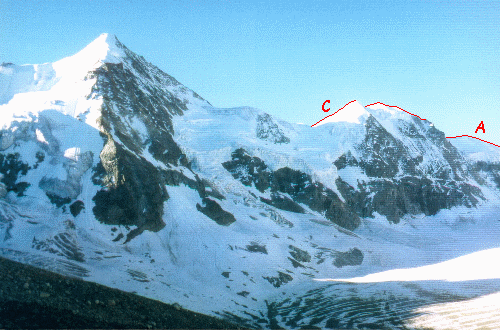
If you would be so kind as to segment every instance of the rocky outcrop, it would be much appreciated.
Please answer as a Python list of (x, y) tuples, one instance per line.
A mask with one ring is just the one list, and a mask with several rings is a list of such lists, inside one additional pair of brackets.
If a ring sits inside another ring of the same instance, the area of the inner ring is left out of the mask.
[(388, 221), (397, 223), (404, 214), (416, 214), (435, 215), (439, 210), (460, 205), (470, 207), (477, 205), (482, 194), (480, 189), (465, 182), (461, 182), (438, 180), (433, 181), (427, 178), (411, 177), (404, 177), (400, 179), (388, 180), (377, 180), (361, 183), (356, 188), (352, 187), (340, 178), (336, 180), (337, 187), (348, 205), (361, 217), (372, 217), (374, 212), (387, 216)]
[(353, 248), (348, 251), (344, 252), (337, 252), (336, 255), (333, 265), (339, 268), (346, 266), (354, 266), (361, 265), (364, 258), (364, 256), (362, 252), (357, 248)]
[(232, 154), (232, 160), (223, 163), (222, 165), (232, 174), (234, 178), (241, 181), (244, 185), (249, 186), (255, 185), (258, 190), (264, 193), (268, 188), (271, 192), (271, 199), (260, 196), (260, 200), (265, 203), (284, 210), (299, 213), (305, 213), (304, 209), (300, 204), (306, 205), (311, 209), (320, 213), (324, 213), (326, 218), (343, 227), (351, 230), (357, 228), (360, 223), (359, 217), (342, 202), (335, 192), (327, 188), (321, 182), (313, 182), (311, 176), (302, 172), (285, 167), (274, 171), (270, 171), (263, 161), (257, 157), (251, 157), (243, 148), (235, 150)]
[(241, 182), (246, 186), (250, 186), (254, 185), (260, 192), (264, 192), (270, 185), (271, 172), (263, 161), (257, 157), (252, 157), (242, 148), (237, 149), (231, 154), (232, 160), (222, 163), (223, 167), (231, 173), (233, 177)]
[(311, 260), (311, 255), (306, 251), (300, 249), (292, 245), (289, 245), (289, 252), (292, 257), (296, 260), (302, 262), (310, 262)]
[(277, 192), (273, 192), (272, 194), (271, 192), (271, 199), (269, 199), (262, 197), (258, 198), (261, 199), (259, 200), (267, 204), (283, 210), (298, 213), (305, 213), (305, 211), (303, 207), (302, 207), (291, 199), (284, 195)]
[[(172, 115), (181, 115), (183, 110), (187, 110), (185, 102), (177, 98), (170, 92), (156, 88), (156, 84), (148, 84), (135, 75), (129, 68), (121, 63), (117, 64), (107, 63), (91, 73), (90, 77), (98, 79), (92, 90), (92, 95), (101, 95), (104, 100), (99, 121), (101, 132), (111, 134), (119, 142), (138, 155), (146, 148), (160, 162), (187, 165), (187, 160), (177, 145), (173, 140), (172, 135), (173, 131), (171, 119)], [(143, 64), (131, 59), (130, 60), (135, 70), (144, 71)], [(149, 75), (141, 78), (146, 80), (155, 79)]]
[(18, 177), (26, 175), (31, 168), (28, 164), (22, 161), (19, 153), (12, 153), (4, 154), (0, 153), (0, 166), (1, 182), (3, 187), (0, 187), (1, 192), (5, 196), (8, 192), (12, 191), (18, 195), (19, 197), (23, 196), (24, 191), (31, 185), (27, 182), (21, 181), (18, 182)]
[[(405, 146), (386, 131), (374, 118), (370, 116), (367, 126), (368, 133), (364, 142), (358, 147), (366, 157), (358, 159), (349, 151), (338, 158), (334, 163), (339, 170), (349, 167), (359, 167), (369, 177), (368, 181), (359, 182), (357, 187), (352, 187), (340, 177), (335, 181), (345, 203), (331, 190), (324, 187), (322, 183), (313, 181), (310, 175), (285, 167), (272, 172), (260, 158), (251, 156), (242, 148), (236, 149), (232, 154), (232, 159), (222, 164), (235, 178), (247, 186), (254, 186), (260, 193), (270, 189), (270, 197), (259, 196), (260, 201), (283, 210), (299, 213), (305, 213), (303, 205), (307, 205), (310, 209), (324, 214), (326, 218), (347, 229), (355, 229), (360, 223), (359, 217), (372, 217), (375, 211), (386, 216), (389, 221), (397, 223), (404, 214), (420, 214), (433, 215), (442, 209), (460, 205), (471, 207), (477, 205), (482, 195), (480, 188), (458, 179), (465, 175), (460, 164), (460, 157), (454, 148), (449, 148), (448, 154), (449, 167), (430, 173), (423, 172), (418, 166), (422, 161), (422, 155), (412, 159)], [(435, 142), (444, 148), (448, 148), (447, 141), (442, 141), (439, 134), (430, 129), (430, 134)], [(418, 135), (417, 130), (410, 125), (406, 133), (417, 139), (427, 137)], [(396, 176), (401, 170), (405, 175), (401, 177)]]
[(283, 285), (293, 280), (293, 278), (291, 275), (278, 271), (278, 275), (273, 277), (269, 276), (263, 277), (265, 279), (270, 283), (276, 288), (278, 288)]
[(290, 140), (283, 132), (275, 122), (273, 122), (272, 117), (268, 114), (264, 114), (262, 115), (258, 115), (257, 119), (256, 136), (260, 139), (275, 143), (289, 143)]
[[(431, 176), (435, 178), (446, 180), (463, 180), (466, 175), (464, 160), (457, 150), (445, 137), (444, 133), (438, 130), (432, 125), (425, 126), (427, 122), (413, 116), (410, 122), (400, 119), (396, 125), (401, 136), (411, 141), (408, 145), (388, 132), (371, 114), (366, 120), (365, 129), (366, 134), (363, 142), (354, 147), (360, 155), (359, 159), (354, 159), (350, 150), (335, 161), (335, 165), (340, 169), (350, 166), (359, 166), (369, 177), (378, 178), (393, 178), (399, 176)], [(427, 155), (431, 157), (437, 157), (432, 164), (421, 166), (424, 159), (422, 155)], [(431, 148), (438, 150), (442, 155), (431, 152)]]
[(402, 142), (394, 138), (373, 116), (369, 116), (365, 125), (366, 133), (364, 142), (357, 148), (362, 152), (362, 157), (358, 161), (359, 165), (369, 177), (387, 178), (394, 177), (399, 171), (399, 166), (400, 160), (405, 160), (403, 165), (408, 173), (414, 173), (415, 170), (413, 161), (407, 161), (410, 159)]
[[(194, 98), (201, 98), (183, 86), (172, 77), (148, 63), (142, 58), (131, 52), (117, 41), (117, 45), (125, 52), (126, 56), (121, 63), (105, 63), (88, 74), (86, 79), (96, 79), (89, 98), (102, 98), (103, 102), (98, 120), (99, 129), (104, 141), (104, 146), (99, 156), (100, 160), (98, 164), (93, 170), (93, 182), (102, 187), (93, 198), (95, 205), (92, 209), (96, 219), (104, 223), (113, 225), (138, 226), (128, 233), (126, 242), (146, 230), (157, 231), (165, 226), (162, 219), (164, 203), (169, 197), (166, 186), (184, 184), (198, 191), (203, 199), (208, 195), (220, 196), (215, 189), (206, 194), (205, 189), (206, 182), (198, 178), (196, 181), (188, 178), (178, 170), (170, 169), (172, 166), (181, 167), (188, 171), (190, 166), (186, 157), (173, 139), (172, 115), (182, 115), (188, 101), (180, 98), (165, 87), (173, 87), (186, 94), (191, 93)], [(211, 201), (207, 201), (208, 205), (201, 208), (213, 217), (218, 210)], [(216, 220), (226, 224), (234, 220), (225, 213)], [(154, 165), (146, 159), (150, 155), (164, 166)], [(42, 187), (57, 185), (52, 182), (43, 182)], [(74, 206), (71, 213), (79, 213)], [(64, 194), (69, 197), (74, 198), (74, 194)], [(61, 191), (70, 186), (66, 183)]]
[(197, 204), (196, 205), (197, 210), (201, 212), (211, 219), (215, 221), (219, 225), (227, 226), (231, 224), (236, 221), (234, 215), (222, 209), (222, 207), (215, 201), (209, 198), (203, 198), (203, 202), (204, 206)]
[[(433, 127), (428, 128), (424, 127), (423, 121), (417, 118), (411, 122), (401, 121), (398, 126), (401, 134), (412, 139), (412, 147), (418, 149), (420, 153), (410, 153), (408, 147), (389, 133), (374, 117), (370, 116), (367, 120), (366, 127), (366, 136), (364, 141), (355, 148), (360, 153), (359, 160), (349, 151), (340, 156), (334, 163), (339, 171), (349, 167), (361, 169), (368, 178), (358, 181), (357, 186), (353, 187), (343, 180), (342, 176), (336, 180), (337, 187), (349, 208), (362, 217), (372, 217), (374, 212), (385, 215), (389, 221), (397, 223), (404, 214), (416, 214), (435, 215), (439, 210), (460, 205), (471, 207), (477, 205), (479, 199), (484, 198), (480, 189), (463, 180), (467, 175), (463, 165), (463, 160), (456, 149), (446, 139), (443, 133)], [(435, 154), (436, 159), (422, 167), (423, 157), (431, 146), (442, 151), (442, 158)]]
[[(180, 98), (168, 90), (168, 86), (179, 88), (184, 93), (192, 93), (192, 97), (201, 98), (183, 86), (172, 77), (147, 62), (129, 50), (117, 41), (117, 46), (123, 50), (126, 56), (121, 63), (106, 63), (88, 74), (87, 79), (97, 79), (89, 97), (102, 97), (103, 102), (98, 122), (105, 144), (100, 156), (100, 162), (94, 170), (93, 182), (104, 187), (92, 198), (95, 203), (93, 211), (97, 219), (104, 223), (118, 225), (134, 225), (138, 226), (128, 234), (127, 241), (146, 230), (157, 231), (164, 227), (162, 216), (164, 212), (163, 204), (169, 197), (165, 185), (177, 185), (182, 182), (194, 189), (199, 189), (199, 184), (186, 177), (180, 172), (155, 166), (141, 156), (147, 152), (167, 168), (171, 165), (190, 168), (186, 157), (172, 138), (173, 130), (171, 119), (173, 115), (182, 115), (188, 101)], [(213, 212), (212, 204), (206, 207)]]
[(79, 200), (76, 201), (70, 205), (70, 210), (71, 214), (75, 217), (79, 215), (81, 211), (85, 208), (83, 201)]
[(496, 187), (500, 189), (500, 163), (495, 163), (482, 161), (478, 161), (471, 165), (472, 172), (476, 174), (476, 179), (481, 182), (486, 183), (488, 179), (492, 181)]
[(268, 254), (267, 250), (265, 245), (258, 244), (257, 242), (251, 242), (251, 244), (249, 244), (246, 246), (246, 250), (250, 252), (259, 253)]
[(107, 224), (116, 225), (135, 225), (139, 228), (128, 236), (127, 241), (145, 229), (157, 231), (165, 226), (162, 219), (163, 211), (163, 202), (169, 198), (165, 187), (165, 183), (159, 169), (155, 167), (150, 163), (125, 150), (110, 137), (100, 155), (101, 160), (94, 172), (93, 182), (104, 187), (92, 198), (95, 203), (93, 210), (97, 220)]

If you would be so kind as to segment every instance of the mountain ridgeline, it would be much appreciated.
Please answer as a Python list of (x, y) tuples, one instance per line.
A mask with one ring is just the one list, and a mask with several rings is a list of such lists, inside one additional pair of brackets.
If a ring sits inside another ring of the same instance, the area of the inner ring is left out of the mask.
[[(435, 214), (441, 209), (459, 205), (473, 206), (483, 197), (479, 188), (468, 183), (467, 165), (457, 150), (447, 141), (442, 132), (413, 116), (398, 120), (398, 130), (422, 150), (431, 144), (432, 150), (424, 150), (426, 154), (439, 153), (443, 161), (423, 170), (419, 166), (423, 160), (423, 155), (412, 156), (408, 151), (409, 146), (389, 133), (372, 114), (365, 121), (365, 134), (363, 142), (353, 146), (359, 156), (355, 157), (349, 150), (332, 162), (337, 170), (356, 166), (370, 179), (352, 187), (339, 176), (335, 181), (337, 192), (325, 187), (322, 182), (313, 179), (310, 173), (286, 167), (271, 170), (264, 161), (243, 148), (233, 149), (231, 158), (220, 164), (245, 186), (254, 186), (260, 192), (271, 191), (270, 198), (258, 196), (259, 201), (283, 210), (302, 213), (306, 212), (303, 206), (320, 213), (333, 222), (348, 229), (355, 229), (360, 223), (360, 217), (371, 217), (374, 211), (386, 216), (389, 221), (397, 222), (406, 214)], [(163, 204), (169, 197), (167, 186), (183, 183), (199, 191), (202, 198), (206, 198), (203, 181), (196, 176), (196, 180), (190, 179), (180, 171), (170, 168), (180, 166), (193, 174), (189, 160), (174, 139), (173, 116), (182, 116), (189, 108), (185, 93), (204, 102), (197, 94), (184, 87), (176, 80), (129, 50), (114, 37), (109, 37), (123, 55), (118, 63), (105, 62), (88, 72), (84, 79), (95, 81), (87, 98), (102, 100), (97, 121), (103, 145), (98, 164), (91, 169), (94, 183), (102, 187), (93, 198), (92, 210), (97, 220), (107, 224), (136, 226), (133, 236), (145, 230), (157, 231), (163, 228)], [(16, 177), (22, 167), (24, 176), (31, 167), (20, 159), (19, 154), (6, 152), (18, 139), (5, 128), (2, 132), (2, 168), (4, 190), (17, 192), (21, 196), (23, 188), (32, 183), (17, 182)], [(257, 115), (256, 138), (276, 144), (290, 143), (290, 140), (267, 113)], [(53, 201), (65, 204), (75, 203), (78, 193), (69, 193), (58, 184), (44, 178), (37, 183)], [(214, 218), (226, 212), (213, 199), (207, 199)], [(40, 155), (54, 157), (57, 153), (38, 141)], [(39, 125), (26, 125), (22, 128), (33, 136)], [(151, 162), (144, 156), (145, 152), (162, 166)], [(134, 123), (138, 123), (144, 131), (132, 128)], [(78, 182), (72, 182), (74, 189), (78, 190)], [(225, 213), (231, 219), (220, 223), (231, 223), (233, 218)], [(198, 207), (199, 212), (206, 209)]]

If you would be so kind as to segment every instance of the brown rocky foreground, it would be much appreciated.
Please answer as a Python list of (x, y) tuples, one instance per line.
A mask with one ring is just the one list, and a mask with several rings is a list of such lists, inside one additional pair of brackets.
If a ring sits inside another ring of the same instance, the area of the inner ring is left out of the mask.
[(219, 319), (180, 308), (180, 306), (166, 304), (161, 302), (75, 278), (66, 277), (61, 275), (16, 262), (0, 257), (0, 328), (134, 328), (153, 329), (157, 328), (166, 329), (236, 329), (238, 326)]

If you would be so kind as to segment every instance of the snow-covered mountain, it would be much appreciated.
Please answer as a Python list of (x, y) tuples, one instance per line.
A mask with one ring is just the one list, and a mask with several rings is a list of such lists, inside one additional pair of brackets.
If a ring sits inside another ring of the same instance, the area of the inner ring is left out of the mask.
[(426, 325), (419, 311), (434, 303), (446, 304), (494, 293), (500, 289), (498, 268), (474, 290), (469, 285), (475, 278), (453, 285), (436, 276), (367, 284), (318, 280), (358, 278), (397, 268), (423, 267), (430, 273), (443, 262), (470, 253), (498, 247), (500, 170), (499, 153), (488, 146), (449, 141), (431, 122), (380, 104), (364, 107), (356, 101), (314, 127), (288, 123), (257, 109), (245, 107), (220, 110), (119, 42), (114, 35), (103, 34), (76, 55), (51, 63), (18, 66), (7, 62), (0, 66), (0, 253), (8, 258), (182, 306), (187, 309), (223, 317), (250, 327), (390, 327)]

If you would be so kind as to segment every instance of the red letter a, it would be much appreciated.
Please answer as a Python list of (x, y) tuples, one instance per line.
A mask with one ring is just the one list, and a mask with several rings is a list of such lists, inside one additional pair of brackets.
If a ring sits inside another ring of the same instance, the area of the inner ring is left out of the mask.
[(475, 133), (479, 132), (477, 131), (481, 129), (483, 132), (484, 133), (485, 133), (485, 129), (483, 121), (481, 121), (479, 125), (476, 129)]

